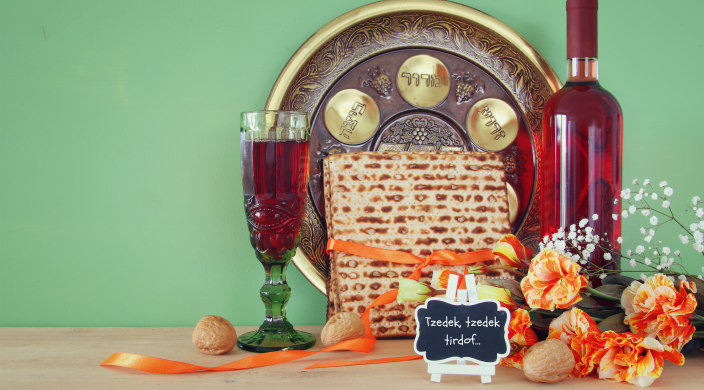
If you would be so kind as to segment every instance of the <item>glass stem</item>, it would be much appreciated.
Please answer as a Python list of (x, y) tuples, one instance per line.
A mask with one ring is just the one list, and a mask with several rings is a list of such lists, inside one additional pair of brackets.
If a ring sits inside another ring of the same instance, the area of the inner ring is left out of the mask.
[(265, 282), (260, 291), (260, 296), (265, 308), (265, 320), (260, 329), (260, 331), (284, 332), (293, 331), (293, 327), (286, 318), (286, 312), (285, 308), (291, 294), (291, 289), (286, 280), (286, 272), (290, 258), (294, 255), (295, 249), (284, 254), (283, 258), (279, 259), (274, 259), (264, 254), (259, 254), (258, 256), (265, 270)]

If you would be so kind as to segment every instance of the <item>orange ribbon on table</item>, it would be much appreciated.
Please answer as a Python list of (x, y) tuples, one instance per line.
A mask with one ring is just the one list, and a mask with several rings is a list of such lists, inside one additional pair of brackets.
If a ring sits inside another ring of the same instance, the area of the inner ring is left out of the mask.
[[(364, 312), (361, 317), (366, 329), (364, 337), (343, 341), (316, 351), (292, 350), (268, 352), (250, 356), (222, 365), (213, 367), (197, 365), (143, 355), (128, 353), (114, 353), (100, 365), (102, 366), (115, 366), (129, 368), (152, 373), (171, 374), (207, 371), (232, 371), (273, 365), (287, 362), (329, 351), (352, 351), (368, 353), (372, 350), (376, 340), (370, 327), (369, 316), (371, 308), (388, 304), (395, 301), (398, 293), (397, 289), (386, 292), (376, 298)], [(490, 249), (459, 254), (451, 251), (439, 250), (425, 257), (419, 257), (407, 252), (372, 247), (345, 241), (330, 239), (326, 251), (338, 251), (371, 259), (418, 266), (409, 278), (418, 280), (424, 267), (430, 264), (452, 265), (465, 265), (493, 259), (492, 250)], [(383, 363), (405, 361), (420, 359), (420, 355), (403, 356), (368, 360), (319, 363), (311, 365), (306, 369)]]

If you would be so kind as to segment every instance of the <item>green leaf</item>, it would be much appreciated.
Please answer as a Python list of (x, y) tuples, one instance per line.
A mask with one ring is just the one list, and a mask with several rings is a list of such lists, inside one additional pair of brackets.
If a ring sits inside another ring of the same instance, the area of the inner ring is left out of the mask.
[[(619, 302), (625, 286), (616, 284), (606, 284), (608, 285), (603, 285), (596, 288), (595, 290), (604, 295), (614, 298), (613, 300), (618, 300)], [(595, 294), (596, 298), (601, 298), (610, 299), (605, 297)]]
[(630, 286), (632, 282), (638, 280), (631, 277), (621, 274), (614, 274), (608, 276), (602, 280), (602, 285), (615, 284), (620, 285), (626, 287)]
[(598, 308), (599, 306), (598, 302), (592, 298), (589, 294), (583, 292), (579, 294), (582, 298), (582, 300), (576, 303), (576, 306), (582, 309), (589, 308)]
[(625, 317), (625, 313), (618, 313), (607, 317), (603, 320), (598, 323), (599, 329), (603, 332), (610, 330), (619, 333), (628, 332), (630, 329), (623, 321)]

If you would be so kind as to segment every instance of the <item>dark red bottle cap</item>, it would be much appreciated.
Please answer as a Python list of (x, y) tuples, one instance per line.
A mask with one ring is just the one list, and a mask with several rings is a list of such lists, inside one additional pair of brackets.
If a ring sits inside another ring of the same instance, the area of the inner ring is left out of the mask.
[(598, 0), (567, 0), (566, 4), (567, 16), (567, 58), (597, 58), (597, 18)]

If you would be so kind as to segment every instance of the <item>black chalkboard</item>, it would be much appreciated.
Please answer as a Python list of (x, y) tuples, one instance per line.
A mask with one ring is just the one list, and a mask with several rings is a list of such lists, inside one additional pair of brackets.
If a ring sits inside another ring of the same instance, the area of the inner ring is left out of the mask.
[(457, 303), (438, 298), (431, 298), (416, 309), (416, 336), (414, 346), (416, 353), (421, 354), (427, 362), (440, 363), (460, 359), (467, 359), (478, 363), (497, 364), (501, 358), (507, 356), (510, 350), (508, 338), (508, 324), (510, 320), (510, 313), (495, 300), (481, 300), (470, 303)]

